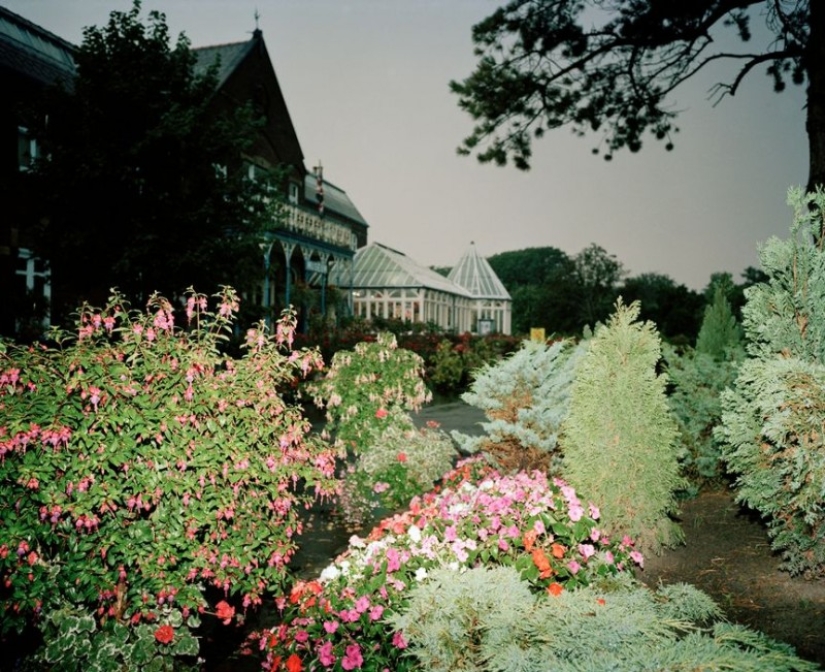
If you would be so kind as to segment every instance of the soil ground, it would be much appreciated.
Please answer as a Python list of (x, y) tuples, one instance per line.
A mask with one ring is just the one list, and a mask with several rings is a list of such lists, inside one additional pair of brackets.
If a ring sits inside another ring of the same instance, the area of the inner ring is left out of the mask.
[[(778, 568), (781, 560), (771, 552), (765, 527), (754, 513), (744, 510), (734, 502), (731, 493), (710, 491), (682, 504), (681, 521), (686, 537), (685, 545), (645, 559), (645, 568), (638, 575), (648, 586), (684, 582), (689, 583), (706, 592), (720, 605), (730, 621), (745, 625), (793, 646), (801, 657), (817, 663), (825, 670), (825, 580), (810, 580), (792, 577)], [(340, 529), (325, 511), (315, 511), (308, 522), (311, 527), (305, 534), (303, 547), (292, 563), (298, 574), (308, 577), (316, 576), (335, 556), (346, 548), (350, 532)], [(482, 412), (459, 401), (428, 405), (415, 419), (418, 426), (435, 419), (445, 431), (456, 430), (468, 434), (482, 433), (480, 425), (485, 419)]]
[(660, 556), (646, 557), (644, 570), (638, 576), (650, 586), (682, 582), (689, 583), (709, 594), (722, 608), (730, 621), (745, 625), (793, 646), (799, 656), (825, 667), (825, 580), (810, 580), (794, 577), (779, 569), (780, 558), (771, 551), (765, 527), (756, 513), (745, 510), (735, 503), (730, 492), (703, 492), (682, 505), (681, 521), (686, 537), (686, 545), (665, 552)]

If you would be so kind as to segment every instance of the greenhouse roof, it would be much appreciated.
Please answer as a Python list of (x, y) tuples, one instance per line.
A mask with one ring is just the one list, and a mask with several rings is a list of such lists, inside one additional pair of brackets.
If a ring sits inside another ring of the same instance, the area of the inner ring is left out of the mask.
[(358, 250), (355, 255), (354, 262), (352, 288), (422, 288), (435, 290), (463, 297), (471, 297), (467, 290), (429, 268), (421, 266), (402, 253), (380, 244), (375, 242)]
[(471, 242), (470, 246), (457, 265), (452, 268), (448, 276), (450, 280), (467, 290), (475, 298), (497, 299), (510, 300), (511, 297), (486, 259), (478, 254), (475, 245)]

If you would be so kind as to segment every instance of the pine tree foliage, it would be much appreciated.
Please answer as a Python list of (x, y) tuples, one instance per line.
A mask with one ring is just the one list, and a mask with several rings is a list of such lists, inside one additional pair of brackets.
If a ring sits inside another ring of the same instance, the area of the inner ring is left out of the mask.
[(676, 423), (670, 411), (665, 393), (666, 379), (655, 370), (661, 354), (661, 339), (652, 322), (637, 322), (640, 307), (637, 301), (626, 307), (620, 299), (607, 325), (598, 325), (586, 354), (578, 365), (571, 393), (569, 416), (564, 424), (564, 477), (576, 490), (601, 507), (602, 518), (609, 533), (629, 535), (638, 540), (640, 548), (657, 552), (682, 540), (682, 531), (671, 517), (677, 511), (675, 493), (686, 485), (679, 473)]
[(675, 349), (666, 347), (664, 357), (673, 390), (667, 399), (678, 424), (683, 474), (690, 480), (695, 489), (705, 485), (718, 486), (726, 479), (718, 441), (714, 436), (714, 430), (721, 420), (721, 392), (735, 381), (739, 365), (744, 356), (741, 327), (735, 317), (727, 297), (727, 288), (718, 281), (713, 288), (712, 300), (706, 307), (702, 324), (697, 338), (695, 350), (688, 349), (680, 355)]
[(825, 576), (825, 372), (825, 254), (820, 234), (825, 208), (825, 192), (806, 194), (797, 188), (789, 192), (789, 203), (796, 213), (788, 240), (770, 239), (759, 252), (768, 280), (747, 289), (743, 318), (748, 355), (733, 386), (722, 395), (722, 423), (717, 431), (729, 470), (736, 474), (737, 500), (759, 511), (766, 519), (773, 549), (783, 554), (783, 568), (794, 574)]
[(704, 593), (686, 584), (667, 587), (654, 592), (626, 576), (601, 586), (592, 585), (552, 596), (531, 594), (513, 567), (479, 568), (460, 573), (444, 568), (432, 572), (427, 580), (413, 588), (408, 606), (390, 618), (394, 627), (402, 631), (420, 668), (435, 672), (564, 672), (632, 670), (696, 670), (805, 671), (817, 669), (815, 665), (797, 658), (790, 647), (742, 627), (723, 623), (718, 606)]
[(725, 469), (718, 440), (713, 433), (721, 421), (722, 410), (721, 393), (734, 382), (744, 351), (740, 348), (736, 350), (728, 350), (728, 359), (718, 360), (706, 353), (690, 350), (680, 354), (673, 348), (665, 347), (664, 357), (672, 388), (668, 401), (678, 426), (682, 473), (691, 482), (691, 490), (695, 491), (704, 486), (719, 487), (726, 481)]
[(484, 411), (489, 421), (481, 424), (486, 436), (472, 437), (453, 431), (452, 436), (463, 450), (469, 452), (484, 451), (492, 455), (504, 470), (539, 468), (552, 471), (559, 469), (559, 434), (561, 426), (568, 413), (570, 391), (577, 362), (586, 348), (565, 340), (548, 344), (526, 341), (520, 349), (508, 357), (494, 364), (485, 365), (478, 373), (469, 391), (461, 396), (465, 402)]
[(706, 307), (702, 324), (696, 342), (696, 351), (709, 355), (718, 361), (724, 361), (728, 356), (726, 352), (730, 349), (736, 349), (740, 346), (742, 338), (741, 329), (734, 315), (724, 289), (718, 286), (714, 289), (713, 302)]

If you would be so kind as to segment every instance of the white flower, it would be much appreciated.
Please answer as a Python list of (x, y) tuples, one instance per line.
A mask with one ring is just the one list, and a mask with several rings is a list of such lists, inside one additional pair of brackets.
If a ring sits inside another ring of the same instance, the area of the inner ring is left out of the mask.
[(420, 566), (416, 571), (414, 577), (418, 582), (422, 581), (426, 578), (428, 574), (426, 568)]
[(417, 543), (421, 541), (421, 530), (415, 525), (411, 525), (408, 531), (408, 535), (413, 542)]
[(457, 572), (459, 569), (459, 563), (455, 561), (451, 562), (447, 565), (447, 568), (451, 571)]
[(356, 535), (352, 535), (349, 540), (349, 546), (356, 548), (365, 548), (365, 543), (363, 539)]
[(320, 580), (323, 582), (329, 582), (334, 580), (339, 577), (342, 573), (340, 569), (333, 564), (331, 564), (322, 571), (320, 575)]

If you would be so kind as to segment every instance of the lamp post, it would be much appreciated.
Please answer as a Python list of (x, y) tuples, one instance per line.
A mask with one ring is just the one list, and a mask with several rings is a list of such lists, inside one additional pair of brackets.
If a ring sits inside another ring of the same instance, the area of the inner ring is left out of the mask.
[(271, 326), (270, 314), (270, 282), (269, 278), (270, 266), (270, 257), (274, 241), (265, 241), (258, 244), (262, 250), (264, 259), (264, 270), (263, 299), (262, 304), (264, 311), (264, 320), (267, 327)]

